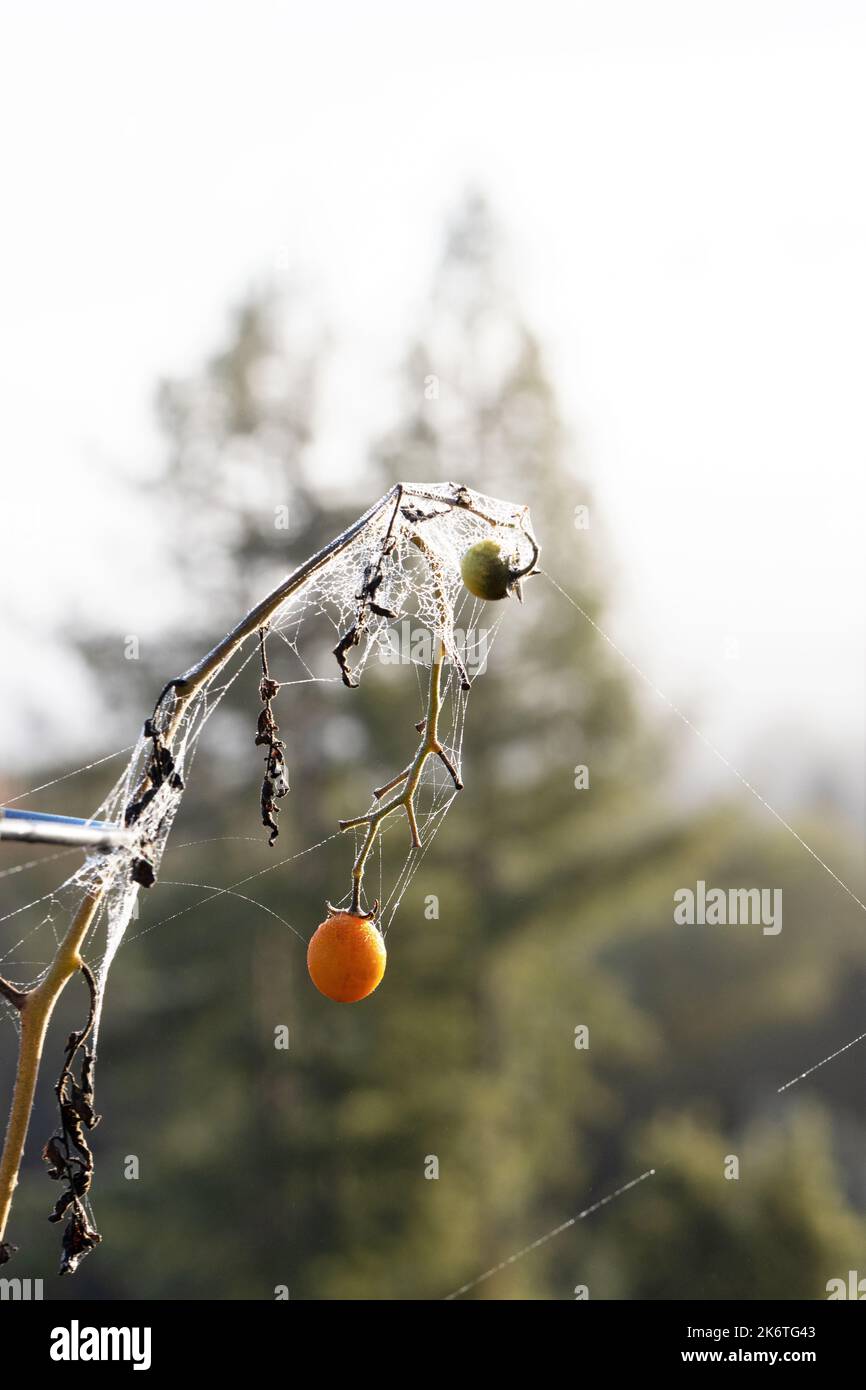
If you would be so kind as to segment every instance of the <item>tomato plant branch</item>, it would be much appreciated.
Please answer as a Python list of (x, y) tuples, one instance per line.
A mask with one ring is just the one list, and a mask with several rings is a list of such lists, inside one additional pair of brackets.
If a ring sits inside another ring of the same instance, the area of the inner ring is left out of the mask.
[[(376, 594), (381, 582), (382, 564), (393, 545), (398, 514), (411, 523), (444, 514), (450, 509), (463, 509), (494, 525), (496, 520), (479, 510), (470, 491), (461, 484), (448, 484), (449, 494), (444, 496), (407, 483), (396, 483), (361, 517), (288, 576), (195, 665), (165, 685), (144, 730), (153, 743), (146, 767), (124, 813), (125, 829), (134, 832), (145, 809), (165, 782), (180, 795), (183, 789), (182, 775), (175, 767), (173, 746), (185, 714), (193, 702), (250, 637), (266, 628), (271, 617), (317, 572), (357, 539), (387, 508), (393, 507), (377, 563), (367, 572), (359, 599), (358, 640), (368, 612), (377, 613)], [(0, 1164), (0, 1265), (9, 1259), (14, 1247), (3, 1242), (25, 1145), (46, 1033), (55, 1007), (69, 979), (84, 968), (81, 951), (109, 889), (120, 871), (129, 873), (133, 881), (147, 887), (156, 880), (146, 841), (139, 835), (138, 856), (130, 861), (118, 851), (103, 863), (101, 879), (87, 889), (46, 974), (33, 989), (23, 990), (0, 978), (0, 995), (18, 1011), (20, 1025), (18, 1055), (14, 1088)], [(414, 799), (427, 758), (438, 755), (459, 789), (462, 785), (457, 771), (438, 739), (444, 647), (442, 640), (431, 668), (427, 715), (418, 727), (423, 736), (413, 761), (395, 778), (378, 790), (377, 798), (401, 784), (403, 790), (368, 815), (341, 823), (343, 828), (366, 823), (368, 831), (353, 868), (352, 910), (359, 910), (364, 866), (384, 820), (398, 808), (405, 807), (414, 847), (421, 846)], [(532, 569), (539, 553), (524, 510), (516, 521), (500, 523), (525, 533), (534, 557), (522, 574)], [(426, 514), (406, 504), (413, 498), (436, 503), (436, 510)], [(349, 647), (356, 644), (354, 632), (349, 631), (339, 655), (344, 657)], [(455, 653), (451, 653), (465, 686), (469, 683)], [(343, 667), (346, 684), (354, 684), (352, 673)], [(415, 543), (426, 553), (424, 542), (413, 536)]]
[[(21, 992), (4, 980), (0, 992), (20, 1013), (19, 1043), (14, 1088), (0, 1164), (0, 1264), (7, 1262), (15, 1248), (4, 1241), (27, 1136), (45, 1039), (53, 1011), (68, 980), (82, 968), (80, 952), (114, 874), (109, 870), (99, 885), (86, 893), (46, 975), (34, 989)], [(169, 754), (184, 713), (192, 700), (252, 634), (259, 631), (278, 608), (330, 559), (350, 545), (389, 504), (393, 503), (395, 516), (404, 494), (404, 484), (397, 483), (354, 523), (292, 573), (244, 617), (228, 635), (184, 675), (168, 682), (157, 700), (153, 722), (171, 692), (174, 696), (174, 706), (164, 730), (157, 730), (151, 762), (127, 810), (127, 824), (133, 826), (158, 782), (157, 758), (164, 752)]]
[(104, 889), (104, 885), (93, 894), (86, 894), (58, 949), (49, 970), (37, 986), (25, 992), (19, 1005), (20, 1025), (18, 1056), (13, 1096), (0, 1167), (0, 1264), (8, 1259), (13, 1248), (3, 1243), (26, 1140), (46, 1033), (56, 1004), (68, 980), (82, 969), (81, 948), (95, 917)]
[(406, 811), (413, 849), (421, 847), (415, 804), (415, 796), (428, 757), (438, 756), (452, 777), (456, 789), (461, 791), (463, 784), (455, 767), (438, 737), (438, 726), (442, 703), (441, 682), (445, 651), (444, 644), (440, 639), (437, 655), (431, 666), (426, 717), (416, 726), (423, 735), (413, 759), (398, 775), (372, 793), (378, 799), (402, 783), (402, 791), (365, 815), (339, 821), (340, 830), (345, 830), (362, 825), (367, 825), (366, 834), (353, 866), (351, 913), (360, 914), (363, 879), (366, 863), (384, 821), (401, 807)]

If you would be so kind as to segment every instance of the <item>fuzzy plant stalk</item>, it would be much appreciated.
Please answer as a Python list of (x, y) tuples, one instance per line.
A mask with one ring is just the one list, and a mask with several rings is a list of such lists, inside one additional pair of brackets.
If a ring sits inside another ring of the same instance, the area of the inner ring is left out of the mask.
[(0, 992), (18, 1009), (20, 1017), (19, 1046), (14, 1088), (7, 1130), (0, 1166), (0, 1263), (4, 1263), (11, 1252), (4, 1239), (26, 1141), (46, 1034), (55, 1007), (68, 981), (85, 967), (80, 953), (98, 907), (98, 897), (88, 895), (84, 899), (57, 950), (48, 972), (37, 986), (28, 991), (15, 990), (6, 980), (0, 982)]

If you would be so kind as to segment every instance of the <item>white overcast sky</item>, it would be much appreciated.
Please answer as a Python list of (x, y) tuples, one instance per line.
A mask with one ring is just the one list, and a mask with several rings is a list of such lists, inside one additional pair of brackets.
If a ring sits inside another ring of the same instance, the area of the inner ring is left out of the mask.
[[(782, 795), (798, 766), (862, 767), (864, 732), (866, 361), (865, 5), (841, 0), (641, 0), (354, 3), (98, 3), (5, 0), (0, 11), (0, 116), (3, 204), (0, 244), (0, 352), (4, 682), (0, 732), (18, 758), (45, 711), (34, 710), (27, 659), (70, 614), (130, 632), (144, 625), (147, 536), (119, 528), (117, 475), (148, 469), (158, 455), (150, 407), (157, 376), (190, 369), (220, 338), (228, 303), (288, 261), (336, 335), (337, 353), (326, 402), (322, 465), (343, 476), (364, 444), (438, 253), (442, 219), (467, 183), (484, 187), (510, 236), (514, 287), (541, 335), (614, 549), (617, 604), (609, 622), (619, 642), (756, 782)], [(58, 757), (71, 745), (69, 730), (54, 729)]]

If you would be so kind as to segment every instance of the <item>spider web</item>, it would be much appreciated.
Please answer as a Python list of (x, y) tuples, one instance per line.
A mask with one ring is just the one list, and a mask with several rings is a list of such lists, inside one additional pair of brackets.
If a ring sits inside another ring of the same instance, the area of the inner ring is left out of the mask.
[[(408, 622), (413, 641), (409, 660), (416, 674), (422, 713), (433, 657), (443, 648), (439, 738), (454, 769), (460, 769), (471, 672), (479, 667), (472, 631), (478, 606), (461, 583), (460, 558), (478, 540), (494, 539), (518, 569), (532, 563), (533, 544), (527, 510), (452, 483), (427, 485), (402, 484), (369, 510), (358, 533), (339, 547), (270, 613), (263, 627), (271, 653), (290, 651), (294, 668), (279, 685), (340, 679), (333, 655), (326, 670), (315, 669), (323, 632), (344, 646), (347, 633), (357, 632), (345, 651), (345, 684), (357, 683), (372, 660), (395, 660), (395, 629)], [(109, 971), (134, 917), (143, 875), (156, 877), (188, 783), (204, 728), (246, 666), (259, 660), (264, 644), (255, 628), (184, 703), (172, 682), (165, 688), (116, 781), (89, 819), (133, 827), (132, 846), (87, 854), (84, 862), (54, 890), (0, 917), (8, 935), (0, 950), (0, 972), (21, 989), (33, 988), (48, 973), (51, 957), (84, 900), (95, 897), (98, 906), (84, 948), (96, 983), (92, 1046), (95, 1050)], [(437, 756), (425, 760), (414, 802), (421, 844), (405, 852), (406, 820), (401, 811), (383, 821), (364, 884), (366, 906), (378, 898), (377, 921), (385, 934), (456, 793), (455, 781)], [(363, 840), (364, 825), (345, 831), (348, 885), (352, 860)], [(68, 851), (1, 869), (4, 878), (76, 852)], [(334, 834), (258, 872), (267, 873), (317, 849), (342, 832)], [(234, 894), (240, 884), (217, 886), (181, 914), (222, 893)], [(161, 744), (170, 748), (170, 759), (155, 775), (155, 763)], [(4, 1014), (18, 1024), (18, 1011), (2, 1000)], [(277, 799), (289, 788), (278, 777), (272, 788)], [(16, 803), (54, 783), (48, 782), (16, 797)], [(405, 679), (404, 652), (393, 678)], [(126, 749), (76, 770), (82, 773)], [(348, 906), (349, 890), (334, 906)]]

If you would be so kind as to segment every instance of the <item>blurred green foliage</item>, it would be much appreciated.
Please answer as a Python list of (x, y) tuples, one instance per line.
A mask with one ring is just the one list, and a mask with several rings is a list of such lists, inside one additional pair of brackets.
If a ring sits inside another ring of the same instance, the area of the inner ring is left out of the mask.
[[(657, 1175), (475, 1287), (470, 1297), (567, 1299), (584, 1283), (593, 1298), (823, 1298), (827, 1280), (866, 1265), (865, 1099), (857, 1050), (781, 1096), (777, 1087), (861, 1031), (866, 961), (861, 914), (804, 850), (735, 785), (729, 803), (681, 810), (666, 772), (674, 745), (702, 758), (688, 730), (661, 725), (627, 668), (543, 576), (528, 582), (524, 608), (512, 603), (469, 707), (462, 792), (407, 893), (389, 938), (389, 969), (378, 993), (360, 1006), (342, 1009), (319, 996), (306, 978), (304, 942), (347, 880), (351, 846), (339, 838), (240, 889), (280, 916), (231, 895), (195, 907), (204, 886), (230, 883), (321, 841), (413, 747), (416, 684), (405, 666), (370, 668), (357, 692), (322, 684), (283, 691), (276, 707), (293, 780), (274, 851), (258, 824), (257, 678), (252, 666), (209, 726), (157, 886), (146, 895), (112, 972), (99, 1051), (95, 1208), (106, 1242), (73, 1280), (50, 1284), (50, 1296), (268, 1299), (284, 1284), (295, 1298), (438, 1298), (466, 1283), (652, 1166)], [(396, 422), (349, 485), (325, 494), (313, 458), (319, 345), (282, 341), (293, 309), (254, 295), (235, 316), (226, 346), (193, 378), (163, 385), (158, 402), (167, 437), (166, 472), (150, 484), (184, 598), (158, 652), (124, 663), (116, 639), (83, 643), (124, 742), (166, 678), (198, 656), (283, 572), (322, 544), (396, 479), (459, 481), (531, 507), (545, 567), (602, 625), (611, 549), (557, 411), (541, 348), (510, 299), (495, 227), (481, 199), (469, 198), (450, 229), (425, 316), (408, 351)], [(782, 887), (784, 931), (674, 926), (672, 893), (701, 879), (714, 885)], [(22, 1248), (16, 1273), (45, 1276), (55, 1266), (57, 1231), (44, 1221), (54, 1192), (38, 1171), (38, 1144), (53, 1124), (47, 1071), (10, 1234)], [(802, 832), (845, 878), (857, 879), (853, 832), (818, 807)], [(98, 800), (110, 776), (103, 767), (52, 790), (48, 805), (74, 811)], [(70, 989), (55, 1029), (55, 1049), (83, 1006)], [(1, 1075), (10, 1082), (13, 1032), (6, 1027)], [(291, 531), (274, 529), (274, 506), (290, 505)], [(588, 531), (572, 524), (578, 504), (591, 505)], [(124, 1178), (125, 1156), (138, 1155), (140, 1179)], [(290, 1050), (274, 1049), (277, 1026), (290, 1028)], [(574, 768), (589, 767), (590, 788), (575, 790)], [(439, 920), (425, 918), (426, 895), (439, 896)], [(439, 1180), (424, 1178), (426, 1156), (438, 1156)], [(740, 1179), (725, 1179), (727, 1156), (739, 1158)], [(589, 1048), (574, 1047), (578, 1026), (589, 1028)], [(59, 876), (52, 862), (41, 891)]]

